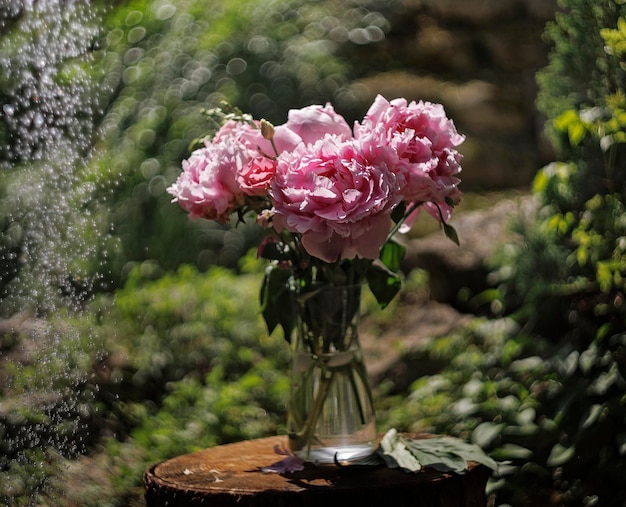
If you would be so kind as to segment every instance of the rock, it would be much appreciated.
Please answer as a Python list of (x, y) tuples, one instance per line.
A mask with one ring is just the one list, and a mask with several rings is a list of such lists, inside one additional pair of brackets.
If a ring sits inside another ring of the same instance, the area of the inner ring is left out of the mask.
[(433, 3), (432, 9), (437, 16), (453, 21), (460, 21), (478, 25), (491, 24), (509, 16), (517, 11), (520, 3), (519, 0), (465, 0), (461, 2), (457, 0), (439, 0)]
[(455, 306), (459, 304), (458, 295), (460, 290), (465, 290), (472, 294), (476, 294), (488, 288), (487, 277), (489, 270), (487, 263), (500, 245), (517, 239), (507, 227), (516, 216), (528, 215), (534, 207), (534, 200), (531, 195), (517, 199), (505, 200), (487, 209), (463, 213), (451, 220), (450, 224), (456, 229), (461, 245), (457, 247), (446, 237), (440, 233), (433, 234), (427, 237), (410, 240), (407, 245), (407, 253), (404, 260), (403, 269), (406, 273), (416, 268), (428, 271), (430, 280), (430, 295), (434, 300)]
[[(442, 0), (437, 2), (407, 1), (400, 10), (384, 13), (390, 20), (391, 30), (384, 41), (355, 51), (351, 58), (372, 70), (365, 78), (354, 81), (351, 91), (364, 111), (378, 92), (389, 99), (404, 97), (410, 100), (426, 100), (442, 103), (460, 131), (467, 139), (460, 149), (463, 155), (463, 179), (465, 188), (484, 189), (511, 188), (529, 184), (538, 169), (552, 160), (554, 155), (543, 131), (544, 118), (534, 106), (537, 94), (536, 73), (547, 64), (549, 47), (543, 37), (546, 22), (552, 19), (557, 9), (557, 0)], [(400, 69), (394, 62), (404, 62)]]
[(440, 232), (408, 241), (403, 270), (406, 274), (415, 269), (425, 269), (429, 275), (429, 290), (423, 293), (407, 295), (400, 303), (392, 324), (377, 332), (378, 327), (364, 319), (360, 336), (372, 384), (376, 385), (384, 381), (391, 384), (391, 392), (403, 392), (419, 377), (435, 373), (445, 365), (423, 359), (419, 352), (426, 343), (460, 330), (475, 318), (475, 308), (461, 302), (458, 296), (460, 291), (476, 294), (488, 288), (488, 261), (499, 247), (505, 243), (517, 240), (506, 225), (516, 216), (525, 216), (533, 211), (535, 206), (532, 196), (526, 196), (515, 199), (504, 200), (489, 208), (460, 214), (451, 223), (457, 231), (461, 244), (458, 248)]
[(388, 98), (403, 97), (410, 101), (425, 100), (444, 104), (448, 116), (453, 119), (458, 130), (466, 136), (466, 141), (458, 148), (463, 156), (463, 184), (465, 188), (508, 188), (527, 185), (540, 165), (541, 156), (530, 132), (530, 126), (536, 122), (533, 114), (527, 107), (519, 89), (511, 85), (497, 85), (483, 80), (473, 80), (462, 83), (442, 82), (433, 76), (415, 76), (402, 71), (377, 74), (370, 78), (358, 81), (354, 86), (368, 103), (379, 93)]
[(429, 340), (439, 338), (463, 327), (471, 320), (472, 316), (460, 313), (450, 306), (432, 300), (411, 305), (405, 305), (395, 321), (398, 324), (380, 334), (372, 332), (365, 321), (360, 337), (370, 379), (374, 386), (384, 381), (391, 382), (393, 386), (391, 393), (403, 391), (419, 376), (435, 373), (442, 366), (432, 362), (422, 363), (409, 359), (413, 351), (420, 348)]

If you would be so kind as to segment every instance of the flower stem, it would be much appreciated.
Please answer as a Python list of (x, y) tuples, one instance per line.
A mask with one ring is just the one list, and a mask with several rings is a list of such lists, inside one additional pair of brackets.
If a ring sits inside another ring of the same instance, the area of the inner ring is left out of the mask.
[(413, 203), (404, 214), (401, 220), (396, 223), (389, 233), (387, 237), (388, 242), (398, 231), (408, 217), (420, 206), (425, 203), (421, 202), (423, 201), (419, 201)]
[[(326, 400), (335, 377), (334, 372), (328, 370), (326, 366), (322, 364), (321, 369), (320, 387), (315, 397), (314, 403), (308, 415), (305, 423), (303, 432), (297, 438), (298, 443), (297, 448), (306, 448), (307, 457), (310, 453), (316, 426), (321, 413), (322, 408)], [(315, 360), (312, 367), (314, 371), (318, 362)]]

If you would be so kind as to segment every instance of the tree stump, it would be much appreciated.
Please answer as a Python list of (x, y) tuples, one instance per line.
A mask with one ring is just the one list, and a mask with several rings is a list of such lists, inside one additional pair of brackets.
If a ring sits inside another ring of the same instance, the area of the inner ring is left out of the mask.
[(485, 487), (489, 474), (488, 468), (472, 462), (464, 475), (442, 473), (427, 469), (414, 474), (385, 467), (347, 467), (306, 465), (303, 471), (282, 475), (264, 472), (260, 469), (279, 461), (283, 457), (274, 453), (274, 446), (285, 444), (285, 437), (278, 436), (219, 446), (177, 457), (151, 466), (144, 475), (146, 507), (206, 506), (259, 507), (316, 507), (388, 505), (395, 507), (411, 506), (430, 507), (484, 507), (486, 503)]

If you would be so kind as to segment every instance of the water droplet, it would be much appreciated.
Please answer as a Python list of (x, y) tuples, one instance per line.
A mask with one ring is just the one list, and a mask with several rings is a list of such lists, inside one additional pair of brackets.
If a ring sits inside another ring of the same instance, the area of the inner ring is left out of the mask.
[(164, 2), (161, 5), (155, 6), (155, 11), (157, 19), (161, 20), (165, 20), (171, 18), (176, 12), (176, 7), (172, 4)]
[[(28, 2), (20, 2), (19, 37), (12, 38), (10, 47), (4, 44), (0, 53), (0, 75), (8, 78), (3, 93), (6, 101), (0, 111), (10, 142), (0, 146), (0, 169), (11, 170), (11, 177), (3, 179), (2, 220), (9, 220), (0, 245), (2, 295), (0, 302), (3, 314), (18, 314), (28, 311), (35, 315), (51, 314), (62, 305), (77, 310), (90, 292), (91, 278), (81, 271), (80, 265), (93, 256), (95, 246), (85, 239), (97, 231), (94, 217), (84, 211), (92, 196), (89, 186), (83, 186), (78, 175), (83, 168), (85, 149), (93, 144), (95, 107), (87, 101), (104, 89), (101, 83), (90, 81), (77, 62), (90, 53), (101, 23), (87, 2), (67, 2), (59, 9), (59, 2)], [(46, 462), (34, 462), (29, 450), (36, 446), (67, 457), (85, 451), (89, 428), (85, 421), (89, 415), (80, 405), (78, 387), (84, 385), (84, 375), (71, 365), (76, 363), (75, 349), (83, 338), (74, 329), (52, 330), (43, 319), (36, 330), (24, 334), (22, 360), (15, 363), (16, 373), (31, 378), (32, 392), (17, 395), (12, 385), (0, 386), (2, 404), (13, 398), (25, 410), (13, 410), (13, 414), (43, 421), (35, 424), (28, 420), (21, 433), (7, 436), (0, 444), (0, 483), (12, 462), (44, 470)], [(10, 455), (3, 452), (9, 442)]]
[(127, 39), (129, 43), (134, 44), (142, 40), (144, 37), (146, 33), (146, 29), (142, 26), (138, 26), (131, 29), (128, 34)]
[(244, 72), (247, 67), (247, 63), (244, 59), (240, 58), (232, 58), (228, 63), (226, 69), (229, 74), (234, 75), (240, 74)]
[(45, 121), (43, 116), (41, 113), (37, 112), (34, 116), (33, 121), (32, 123), (33, 127), (38, 129), (42, 127), (43, 126)]
[(136, 25), (141, 21), (143, 17), (143, 13), (140, 11), (135, 10), (128, 13), (126, 17), (125, 22), (127, 26), (132, 26)]

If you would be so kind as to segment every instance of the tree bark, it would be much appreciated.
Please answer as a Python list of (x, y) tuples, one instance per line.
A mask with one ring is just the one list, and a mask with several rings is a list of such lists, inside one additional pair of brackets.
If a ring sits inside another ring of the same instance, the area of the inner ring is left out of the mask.
[(442, 473), (431, 470), (410, 473), (385, 467), (347, 467), (306, 465), (303, 471), (282, 475), (264, 472), (260, 469), (284, 458), (274, 453), (274, 445), (283, 446), (286, 437), (279, 436), (219, 446), (174, 458), (149, 467), (144, 476), (146, 507), (206, 506), (225, 507), (284, 507), (296, 505), (300, 507), (318, 507), (387, 505), (395, 507), (413, 506), (428, 507), (484, 507), (486, 503), (485, 487), (489, 474), (488, 469), (475, 463), (470, 463), (468, 471), (463, 475)]

